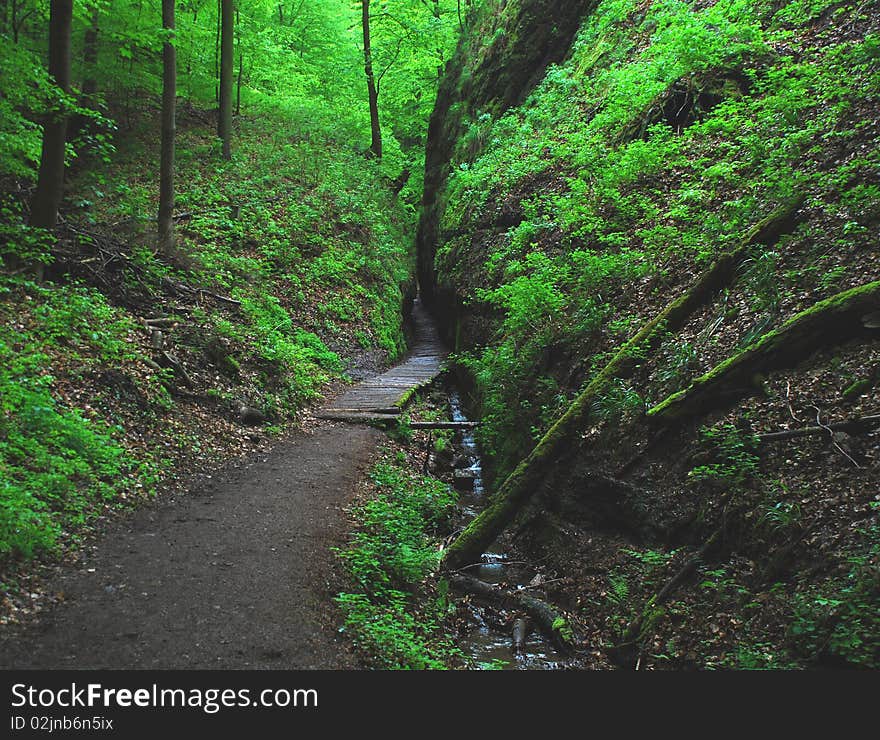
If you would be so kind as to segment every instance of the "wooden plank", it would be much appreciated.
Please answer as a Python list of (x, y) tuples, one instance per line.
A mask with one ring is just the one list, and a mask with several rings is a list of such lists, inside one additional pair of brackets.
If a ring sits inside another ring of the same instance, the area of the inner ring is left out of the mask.
[(403, 401), (410, 395), (411, 391), (432, 382), (444, 369), (444, 362), (449, 353), (440, 341), (432, 321), (418, 301), (413, 307), (413, 320), (415, 324), (415, 340), (413, 349), (402, 363), (379, 375), (364, 381), (343, 393), (318, 414), (319, 418), (337, 418), (341, 416), (360, 421), (367, 419), (380, 420), (385, 416), (396, 418)]
[(451, 421), (429, 421), (427, 422), (410, 422), (409, 427), (413, 429), (446, 429), (457, 430), (472, 429), (480, 426), (480, 422), (472, 421), (465, 421), (461, 422)]

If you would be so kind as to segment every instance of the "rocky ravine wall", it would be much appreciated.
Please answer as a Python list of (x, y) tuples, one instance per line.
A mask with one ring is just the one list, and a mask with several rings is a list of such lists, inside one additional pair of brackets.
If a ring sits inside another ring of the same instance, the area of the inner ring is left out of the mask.
[(417, 236), (419, 284), (424, 299), (436, 312), (448, 339), (452, 338), (453, 316), (456, 304), (454, 294), (448, 290), (438, 290), (434, 258), (439, 239), (438, 227), (444, 206), (443, 191), (451, 165), (461, 158), (461, 138), (468, 125), (481, 115), (496, 116), (523, 101), (528, 92), (539, 82), (548, 66), (564, 58), (585, 14), (595, 7), (597, 0), (486, 0), (468, 21), (468, 28), (446, 70), (429, 125), (422, 215)]
[(474, 377), (482, 407), (481, 435), (494, 493), (486, 509), (447, 551), (446, 567), (469, 565), (499, 532), (549, 577), (544, 597), (562, 608), (590, 660), (634, 667), (797, 667), (827, 665), (880, 666), (880, 501), (880, 409), (877, 405), (880, 357), (880, 266), (876, 246), (880, 207), (880, 19), (856, 2), (727, 0), (667, 2), (604, 0), (598, 3), (486, 3), (450, 65), (431, 124), (424, 212), (419, 234), (421, 286)]

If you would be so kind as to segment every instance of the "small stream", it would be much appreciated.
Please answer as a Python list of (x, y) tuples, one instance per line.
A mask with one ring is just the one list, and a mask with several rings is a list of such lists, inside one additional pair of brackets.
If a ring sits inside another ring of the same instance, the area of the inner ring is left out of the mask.
[[(506, 617), (492, 607), (484, 606), (475, 601), (471, 603), (472, 627), (469, 633), (459, 639), (458, 646), (481, 668), (502, 668), (508, 670), (548, 670), (562, 667), (564, 662), (551, 643), (537, 631), (529, 631), (521, 651), (514, 650), (512, 630), (513, 614)], [(457, 432), (459, 453), (454, 460), (456, 485), (460, 492), (459, 501), (464, 519), (463, 526), (476, 516), (485, 504), (485, 494), (480, 453), (472, 429)], [(520, 563), (510, 564), (508, 554), (494, 545), (488, 552), (483, 553), (481, 563), (469, 569), (468, 574), (490, 584), (503, 584), (508, 588), (523, 588), (534, 574)], [(469, 420), (463, 410), (461, 398), (456, 389), (449, 389), (448, 396), (453, 421), (464, 422)]]

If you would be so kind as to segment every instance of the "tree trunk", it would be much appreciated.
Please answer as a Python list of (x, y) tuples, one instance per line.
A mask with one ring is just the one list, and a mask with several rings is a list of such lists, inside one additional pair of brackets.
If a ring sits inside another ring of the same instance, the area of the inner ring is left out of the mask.
[[(239, 52), (239, 64), (237, 77), (235, 115), (240, 115), (242, 78), (243, 76), (243, 52), (241, 44), (241, 38), (239, 33), (237, 40)], [(237, 7), (235, 12), (236, 24), (236, 28), (240, 28), (240, 18), (238, 9)]]
[(217, 0), (217, 16), (215, 40), (214, 69), (214, 77), (217, 82), (215, 89), (215, 101), (219, 104), (220, 53), (221, 29), (222, 7), (222, 0)]
[[(173, 256), (175, 252), (174, 227), (173, 221), (174, 189), (176, 95), (176, 52), (173, 38), (167, 38), (163, 46), (163, 87), (161, 121), (160, 190), (158, 221), (158, 242), (160, 251), (167, 256)], [(174, 0), (162, 0), (162, 12), (163, 28), (173, 34), (175, 26), (174, 9)]]
[(371, 145), (370, 150), (375, 157), (381, 159), (382, 155), (382, 141), (378, 107), (378, 90), (374, 74), (372, 62), (370, 27), (370, 0), (362, 0), (362, 22), (364, 49), (364, 66), (367, 82), (371, 127)]
[(860, 335), (877, 336), (879, 330), (865, 326), (862, 318), (880, 305), (880, 280), (841, 293), (822, 301), (792, 317), (779, 328), (767, 334), (741, 352), (719, 364), (711, 371), (693, 381), (687, 389), (677, 392), (648, 411), (649, 420), (664, 423), (675, 422), (728, 406), (740, 398), (757, 392), (761, 387), (762, 374), (770, 370), (796, 366), (803, 359), (819, 349), (834, 346)]
[(487, 506), (451, 545), (444, 556), (443, 564), (446, 569), (455, 569), (478, 560), (484, 548), (492, 542), (514, 518), (520, 509), (540, 487), (548, 472), (571, 446), (573, 436), (586, 426), (593, 403), (613, 379), (626, 376), (639, 361), (655, 348), (667, 333), (677, 331), (693, 313), (709, 300), (731, 280), (750, 247), (757, 243), (772, 244), (793, 224), (795, 214), (803, 199), (797, 197), (754, 226), (745, 236), (737, 248), (720, 256), (695, 282), (691, 288), (672, 302), (620, 348), (610, 361), (594, 378), (541, 439), (533, 450), (513, 471), (491, 497)]
[(240, 115), (241, 99), (242, 78), (243, 72), (243, 54), (240, 50), (239, 57), (239, 66), (237, 78), (236, 102), (235, 111), (236, 116)]
[[(56, 226), (58, 210), (63, 194), (67, 119), (63, 103), (57, 111), (51, 112), (44, 126), (40, 166), (37, 188), (31, 203), (30, 225), (51, 230)], [(66, 93), (70, 91), (71, 63), (71, 46), (72, 0), (52, 0), (50, 8), (49, 73), (59, 88)], [(42, 269), (38, 268), (38, 277), (42, 277)]]
[(234, 64), (234, 0), (221, 0), (221, 7), (220, 73), (218, 135), (222, 141), (222, 157), (228, 161), (231, 157), (232, 101), (233, 70)]
[[(98, 55), (99, 11), (96, 6), (92, 11), (89, 26), (85, 29), (83, 48), (83, 79), (81, 87), (80, 106), (88, 108), (95, 108), (97, 104), (96, 96), (97, 90), (96, 72)], [(89, 125), (89, 117), (78, 113), (68, 124), (67, 139), (72, 140), (78, 136), (85, 127)]]
[(97, 90), (96, 70), (98, 57), (99, 11), (97, 6), (92, 10), (89, 28), (85, 30), (83, 51), (84, 77), (81, 89), (82, 95), (86, 104), (92, 103)]

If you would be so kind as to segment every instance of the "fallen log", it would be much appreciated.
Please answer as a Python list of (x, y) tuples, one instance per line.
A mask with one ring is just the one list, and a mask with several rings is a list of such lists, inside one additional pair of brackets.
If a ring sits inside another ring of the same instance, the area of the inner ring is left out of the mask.
[(521, 618), (517, 618), (514, 623), (512, 632), (513, 648), (515, 653), (519, 654), (524, 651), (525, 645), (529, 632), (529, 627), (528, 620)]
[(850, 433), (859, 433), (880, 424), (880, 415), (868, 415), (830, 424), (823, 426), (812, 426), (761, 434), (757, 435), (757, 442), (766, 443), (821, 434), (829, 435), (835, 431), (842, 431)]
[(142, 319), (143, 323), (149, 328), (155, 327), (164, 328), (172, 328), (179, 323), (178, 319), (167, 317), (160, 317), (158, 318), (146, 318)]
[(837, 345), (861, 335), (877, 336), (877, 329), (868, 328), (861, 318), (880, 304), (880, 280), (842, 292), (822, 301), (792, 317), (782, 325), (691, 383), (689, 387), (670, 396), (647, 412), (648, 418), (657, 422), (670, 423), (697, 416), (731, 405), (744, 396), (753, 395), (759, 390), (763, 374), (771, 370), (793, 367), (817, 350)]
[(193, 382), (181, 362), (173, 355), (168, 352), (163, 350), (156, 356), (155, 361), (160, 365), (174, 370), (186, 386), (193, 387)]
[(595, 376), (564, 413), (550, 428), (532, 451), (503, 482), (484, 509), (451, 545), (444, 555), (443, 568), (454, 570), (478, 559), (483, 550), (501, 533), (540, 486), (548, 471), (567, 448), (573, 435), (585, 427), (595, 400), (615, 378), (624, 377), (670, 332), (675, 332), (701, 307), (730, 281), (751, 247), (760, 243), (771, 243), (792, 226), (795, 215), (803, 200), (803, 195), (780, 207), (750, 230), (735, 249), (722, 255), (703, 273), (687, 291), (669, 304), (621, 347), (606, 366)]
[(574, 649), (574, 643), (565, 617), (551, 605), (531, 595), (508, 589), (497, 587), (475, 578), (457, 573), (449, 579), (450, 586), (458, 591), (475, 595), (486, 600), (498, 603), (509, 608), (519, 608), (531, 618), (540, 631), (546, 635), (561, 652), (568, 653)]
[(614, 649), (617, 652), (625, 651), (643, 640), (649, 630), (656, 624), (662, 613), (659, 609), (696, 570), (708, 552), (721, 536), (723, 530), (723, 526), (716, 529), (694, 554), (683, 565), (664, 586), (661, 590), (651, 597), (636, 617), (630, 622), (621, 639)]
[(441, 430), (462, 430), (473, 429), (480, 426), (480, 422), (472, 421), (463, 421), (459, 422), (453, 421), (428, 421), (422, 422), (414, 421), (409, 423), (410, 428), (414, 429)]

